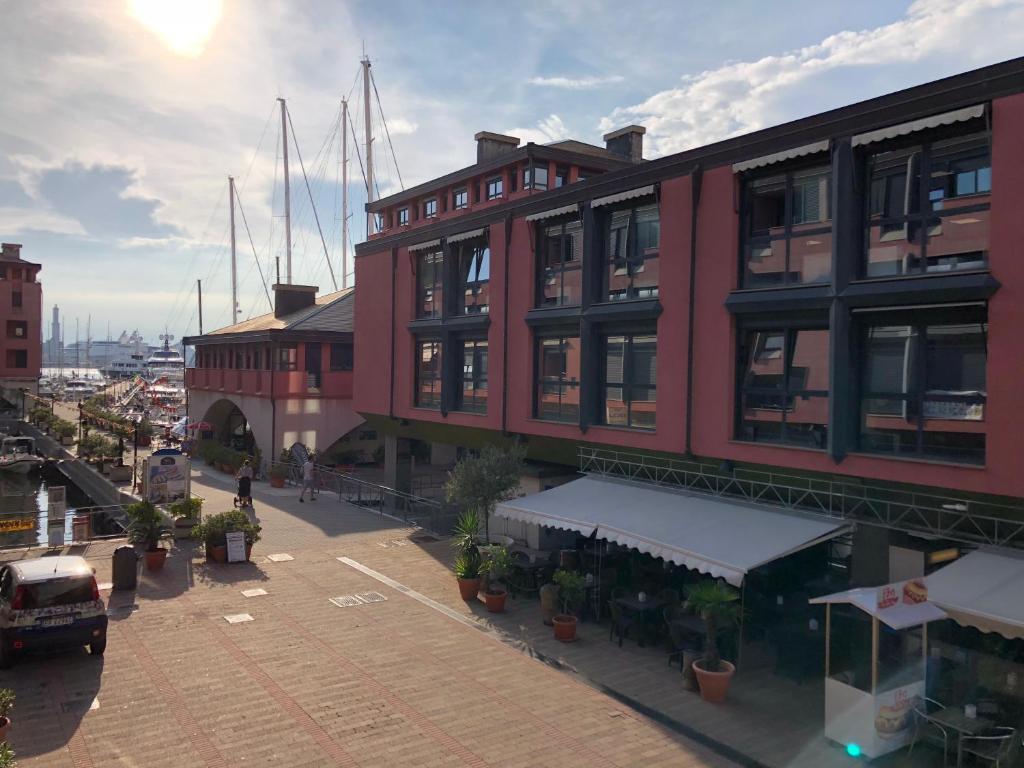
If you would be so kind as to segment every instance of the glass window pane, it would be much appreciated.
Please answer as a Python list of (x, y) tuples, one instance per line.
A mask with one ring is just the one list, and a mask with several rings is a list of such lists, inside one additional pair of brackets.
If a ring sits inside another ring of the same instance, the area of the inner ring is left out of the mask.
[(829, 330), (798, 330), (790, 333), (794, 339), (789, 374), (788, 388), (790, 392), (805, 390), (829, 391)]
[(989, 232), (990, 210), (964, 212), (928, 220), (926, 261), (925, 268), (927, 272), (943, 272), (961, 269), (982, 269), (986, 267), (989, 244)]
[(547, 166), (534, 166), (534, 188), (541, 190), (546, 190), (548, 185), (548, 170)]
[(871, 218), (899, 218), (919, 211), (918, 199), (919, 197), (920, 151), (915, 149), (879, 153), (873, 156), (869, 162), (870, 188), (869, 214)]
[(632, 378), (631, 383), (636, 387), (655, 387), (656, 381), (657, 338), (653, 336), (634, 336), (632, 346)]
[(925, 388), (927, 394), (986, 395), (986, 325), (978, 323), (956, 325), (932, 325), (927, 328)]
[(786, 239), (748, 243), (747, 250), (743, 286), (747, 288), (756, 288), (780, 286), (785, 283), (786, 271)]
[(628, 408), (624, 398), (624, 391), (622, 387), (606, 387), (605, 394), (604, 423), (608, 425), (619, 426), (628, 426)]
[(819, 224), (830, 221), (830, 170), (826, 168), (819, 168), (793, 174), (792, 201), (793, 206), (792, 221), (793, 225)]
[(750, 185), (750, 227), (749, 234), (753, 236), (766, 235), (783, 235), (785, 224), (785, 208), (786, 182), (784, 178), (777, 178), (757, 181)]
[(982, 424), (960, 424), (938, 419), (929, 419), (925, 421), (922, 436), (921, 454), (927, 458), (965, 463), (982, 464), (985, 458), (985, 437)]
[(652, 387), (644, 387), (632, 386), (630, 390), (630, 404), (629, 408), (630, 426), (637, 428), (654, 429), (656, 425), (656, 390)]
[(564, 270), (563, 276), (563, 284), (561, 300), (561, 305), (580, 305), (582, 297), (582, 270), (578, 268)]
[(915, 327), (909, 326), (880, 326), (869, 328), (867, 335), (864, 362), (864, 389), (866, 393), (889, 393), (893, 394), (909, 392), (912, 371), (913, 351), (917, 336)]
[(745, 394), (741, 395), (741, 416), (740, 435), (741, 439), (758, 442), (780, 442), (782, 437), (783, 405), (783, 397), (776, 395)]
[(745, 390), (754, 388), (782, 390), (784, 386), (784, 356), (785, 334), (780, 330), (770, 332), (754, 332), (747, 335), (748, 352), (743, 383)]
[(791, 396), (787, 405), (785, 417), (785, 443), (821, 449), (827, 448), (828, 423), (828, 396), (810, 396), (797, 394)]
[(910, 220), (902, 222), (881, 224), (872, 224), (867, 231), (867, 251), (866, 276), (871, 277), (893, 276), (918, 271), (921, 263), (921, 228), (919, 220)]
[(650, 205), (637, 209), (636, 214), (637, 244), (637, 250), (640, 255), (658, 251), (660, 236), (660, 220), (659, 209), (657, 205)]
[(832, 236), (830, 232), (805, 234), (794, 230), (790, 238), (788, 279), (792, 283), (812, 283), (829, 282), (831, 275)]
[(627, 339), (623, 336), (607, 337), (606, 344), (605, 380), (606, 384), (624, 384), (624, 369)]

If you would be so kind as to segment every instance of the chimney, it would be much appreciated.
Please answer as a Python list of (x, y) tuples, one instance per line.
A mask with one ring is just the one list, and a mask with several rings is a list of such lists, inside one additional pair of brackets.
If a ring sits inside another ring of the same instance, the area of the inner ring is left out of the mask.
[(320, 289), (316, 286), (312, 286), (292, 284), (274, 284), (274, 317), (279, 318), (299, 311), (315, 305), (316, 292)]
[(4, 260), (20, 260), (20, 251), (22, 247), (22, 244), (6, 243), (2, 243), (2, 252), (0, 252), (0, 257)]
[(488, 161), (503, 154), (513, 151), (519, 146), (520, 138), (484, 131), (479, 131), (474, 137), (477, 143), (477, 163)]
[(604, 135), (603, 139), (606, 144), (607, 151), (635, 163), (643, 162), (643, 136), (646, 132), (645, 127), (637, 125), (630, 125)]

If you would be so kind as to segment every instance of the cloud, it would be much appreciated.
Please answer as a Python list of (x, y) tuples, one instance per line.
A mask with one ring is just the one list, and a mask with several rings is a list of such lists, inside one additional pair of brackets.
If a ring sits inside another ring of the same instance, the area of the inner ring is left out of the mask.
[(562, 118), (556, 114), (552, 114), (538, 121), (534, 128), (515, 128), (509, 129), (503, 133), (520, 138), (523, 143), (532, 142), (542, 144), (569, 139), (572, 135)]
[(528, 82), (533, 85), (556, 88), (576, 90), (597, 88), (603, 86), (624, 82), (624, 77), (617, 75), (611, 76), (592, 76), (575, 78), (562, 76), (543, 77), (539, 76), (530, 78)]
[(390, 119), (387, 122), (388, 130), (391, 136), (404, 135), (410, 135), (414, 133), (418, 130), (418, 124), (407, 119), (399, 117)]
[[(891, 24), (862, 31), (845, 31), (829, 36), (817, 44), (753, 61), (739, 61), (683, 78), (681, 86), (656, 93), (638, 105), (616, 109), (599, 123), (603, 131), (631, 122), (645, 124), (652, 157), (676, 152), (875, 95), (879, 82), (869, 77), (872, 68), (889, 68), (881, 83), (884, 93), (914, 82), (893, 82), (906, 74), (898, 68), (906, 64), (934, 63), (928, 80), (1019, 55), (1024, 37), (1024, 3), (1019, 0), (919, 0), (911, 5), (905, 17)], [(964, 40), (985, 41), (983, 46), (964, 46)], [(914, 69), (914, 78), (920, 77), (922, 66)], [(860, 74), (851, 80), (851, 69)]]
[(25, 192), (22, 186), (17, 180), (0, 178), (0, 207), (4, 206), (15, 207), (23, 207), (31, 204), (31, 199)]

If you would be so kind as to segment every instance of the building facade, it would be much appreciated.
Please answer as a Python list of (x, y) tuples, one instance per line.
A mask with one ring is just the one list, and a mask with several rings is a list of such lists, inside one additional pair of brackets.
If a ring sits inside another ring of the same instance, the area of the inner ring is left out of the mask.
[(0, 255), (0, 320), (3, 324), (2, 344), (0, 344), (0, 384), (4, 399), (17, 408), (21, 407), (21, 389), (37, 393), (42, 361), (42, 286), (37, 280), (42, 265), (21, 259), (21, 244), (3, 243)]

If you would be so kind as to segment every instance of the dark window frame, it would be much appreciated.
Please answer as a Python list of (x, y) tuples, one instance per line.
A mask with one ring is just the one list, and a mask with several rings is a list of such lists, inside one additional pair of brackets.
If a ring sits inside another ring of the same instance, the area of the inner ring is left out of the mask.
[(503, 198), (504, 194), (504, 176), (497, 176), (488, 179), (486, 182), (486, 199), (489, 201)]
[[(468, 188), (462, 186), (461, 188), (455, 189), (452, 194), (452, 210), (461, 210), (467, 208), (469, 204), (469, 195)], [(459, 202), (461, 196), (463, 202)]]
[(7, 349), (6, 368), (19, 370), (28, 368), (28, 350), (22, 349)]
[[(490, 251), (488, 242), (483, 238), (475, 238), (454, 244), (453, 255), (455, 260), (457, 284), (455, 292), (456, 314), (461, 315), (488, 314), (490, 306), (489, 290), (486, 303), (481, 304), (476, 301), (490, 284)], [(469, 270), (463, 272), (464, 260), (468, 257), (471, 263)], [(485, 264), (487, 277), (479, 278)], [(467, 295), (473, 296), (473, 303), (467, 303)]]
[[(649, 330), (610, 331), (601, 335), (600, 339), (599, 366), (599, 404), (598, 423), (603, 426), (649, 432), (655, 432), (657, 428), (657, 329)], [(635, 360), (634, 347), (638, 338), (654, 338), (654, 358), (655, 378), (653, 383), (638, 384), (635, 380), (634, 364)], [(623, 338), (625, 346), (623, 356), (621, 382), (608, 382), (608, 347), (610, 339)], [(621, 390), (622, 400), (626, 408), (625, 424), (613, 424), (608, 421), (607, 414), (608, 390), (617, 388)], [(635, 402), (654, 402), (654, 426), (639, 425), (633, 417), (633, 404)], [(653, 400), (635, 400), (634, 390), (646, 390), (653, 394)]]
[(410, 222), (409, 211), (408, 205), (397, 209), (397, 214), (398, 226), (408, 226)]
[(352, 371), (354, 367), (354, 346), (352, 342), (331, 342), (329, 350), (330, 357), (329, 364), (329, 370), (333, 372), (342, 371)]
[(423, 218), (436, 218), (438, 214), (438, 200), (436, 197), (425, 200), (423, 204)]
[[(444, 316), (444, 254), (442, 249), (430, 249), (416, 253), (416, 297), (415, 318), (420, 319), (429, 319), (440, 318)], [(426, 280), (427, 272), (432, 271), (432, 278), (429, 285)], [(428, 303), (431, 307), (430, 311), (424, 311)], [(426, 269), (431, 259), (430, 270)]]
[[(545, 191), (549, 189), (550, 180), (550, 171), (547, 163), (531, 163), (523, 167), (523, 183), (522, 187), (524, 191), (530, 189), (538, 191)], [(542, 183), (538, 181), (538, 171), (542, 171), (544, 179)]]
[[(580, 355), (578, 376), (570, 376), (567, 350), (569, 340), (575, 340), (577, 349), (581, 349), (581, 336), (578, 330), (570, 332), (548, 332), (536, 334), (534, 348), (533, 407), (532, 412), (535, 419), (556, 423), (578, 424), (581, 405), (580, 397), (575, 406), (563, 404), (563, 399), (566, 389), (582, 389), (582, 353)], [(561, 355), (564, 362), (558, 376), (545, 376), (544, 371), (544, 349), (551, 342), (557, 342), (557, 354)], [(557, 411), (560, 417), (552, 417), (543, 413), (541, 406), (541, 391), (554, 386), (558, 394), (558, 402)], [(575, 408), (562, 418), (565, 408)]]
[[(601, 293), (600, 302), (617, 302), (638, 299), (650, 299), (659, 297), (659, 285), (636, 287), (636, 276), (642, 273), (647, 262), (659, 260), (661, 247), (660, 228), (660, 200), (631, 201), (631, 204), (612, 207), (603, 212), (601, 258)], [(655, 249), (645, 248), (643, 253), (639, 255), (637, 218), (639, 213), (653, 208), (657, 213), (658, 245)], [(617, 270), (624, 269), (629, 279), (624, 295), (611, 297), (610, 272), (613, 267)], [(615, 215), (629, 213), (624, 237), (616, 237), (615, 248), (611, 243)], [(622, 254), (622, 243), (625, 239), (625, 255)]]
[[(464, 336), (457, 339), (459, 352), (458, 359), (460, 369), (457, 379), (459, 387), (455, 398), (456, 402), (454, 410), (467, 413), (486, 414), (488, 398), (485, 394), (482, 398), (479, 392), (488, 393), (489, 351), (487, 338), (478, 336)], [(465, 360), (468, 347), (473, 350), (472, 369), (467, 373)], [(471, 394), (467, 402), (467, 383), (471, 385)], [(482, 358), (482, 371), (478, 370)]]
[[(539, 308), (557, 306), (579, 306), (582, 301), (583, 231), (582, 221), (575, 215), (555, 223), (546, 225), (542, 222), (537, 222), (535, 242), (535, 299), (534, 306)], [(581, 272), (580, 301), (569, 303), (565, 301), (565, 278), (566, 272)], [(553, 236), (550, 231), (556, 228), (561, 230), (557, 236), (559, 240), (560, 261), (558, 267), (551, 267), (546, 264), (545, 256), (547, 243)], [(546, 302), (544, 288), (552, 278), (559, 284), (558, 302), (552, 303)], [(566, 230), (570, 227), (578, 229), (579, 245), (579, 259), (567, 259), (573, 248), (573, 238), (571, 233)]]
[(569, 185), (570, 173), (570, 168), (567, 166), (556, 166), (554, 177), (554, 188), (560, 188)]
[[(413, 403), (415, 407), (441, 411), (442, 398), (443, 372), (444, 357), (442, 343), (439, 338), (417, 338), (414, 347), (414, 382)], [(431, 361), (434, 363), (432, 372), (426, 374), (423, 368), (423, 349), (426, 345), (432, 347)], [(430, 391), (433, 396), (431, 402), (424, 403), (422, 397), (422, 385), (424, 381), (431, 381)]]
[(276, 370), (281, 371), (293, 372), (298, 370), (298, 345), (293, 342), (288, 343), (281, 343), (277, 348), (277, 363)]

